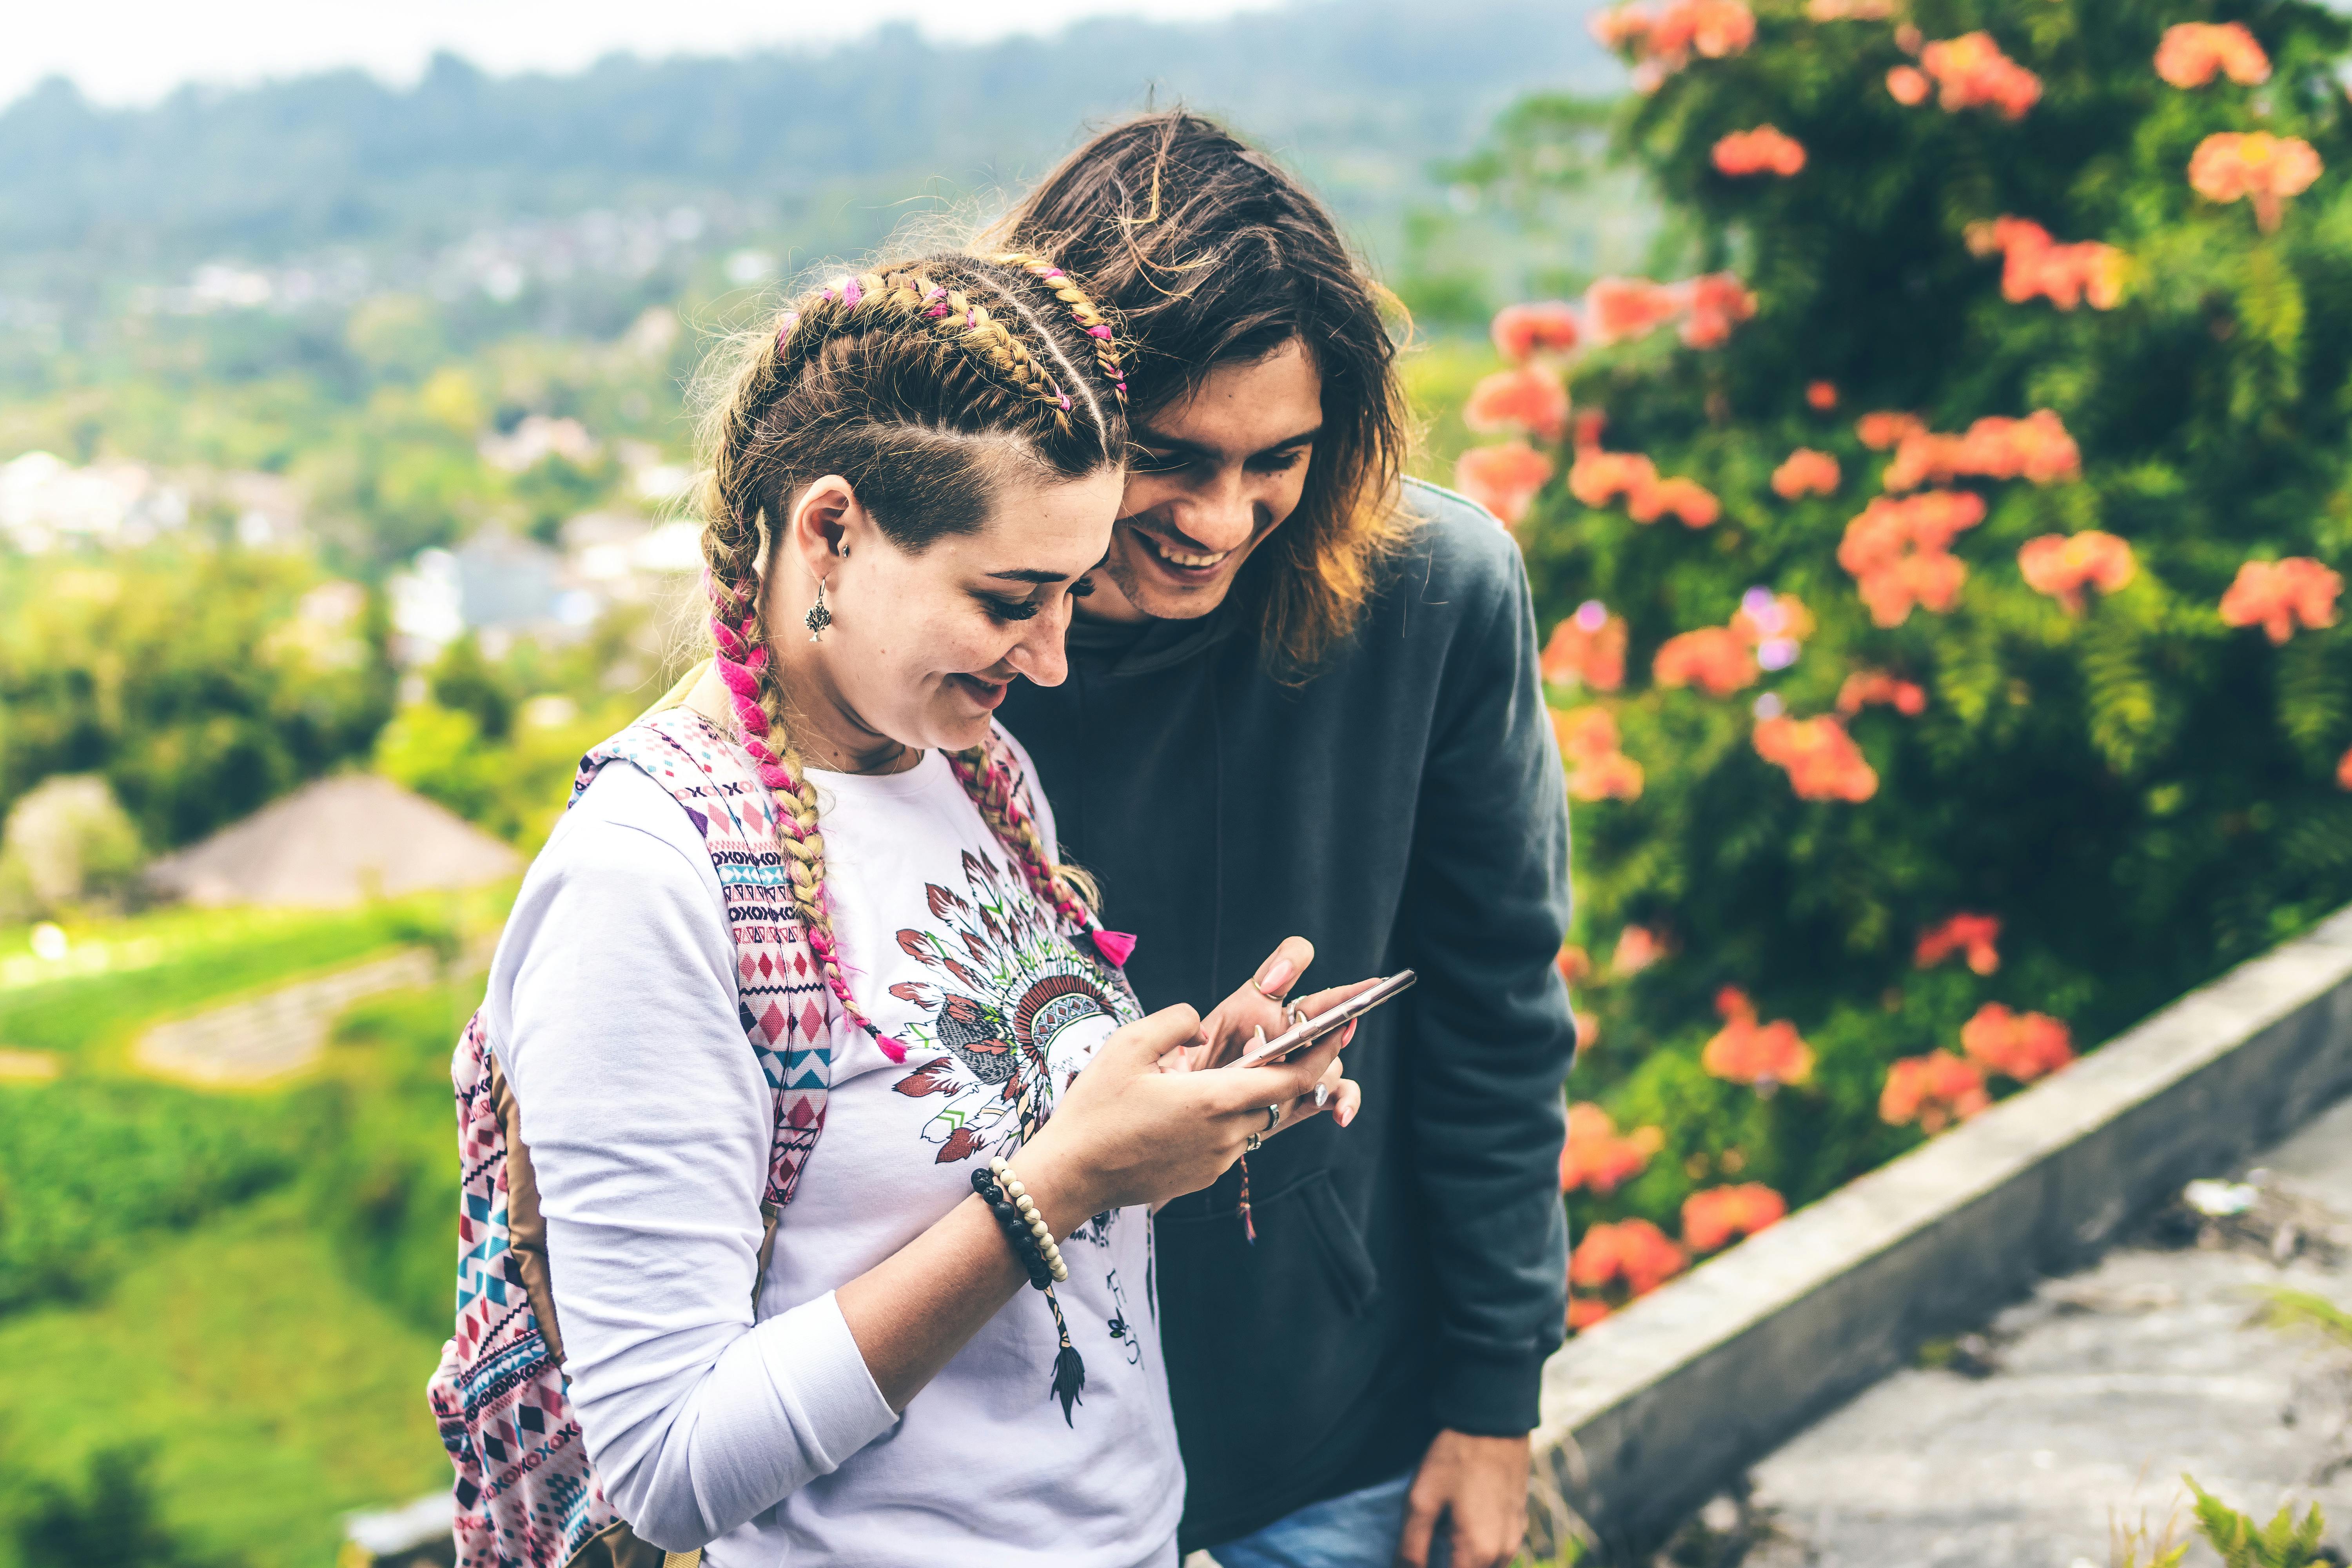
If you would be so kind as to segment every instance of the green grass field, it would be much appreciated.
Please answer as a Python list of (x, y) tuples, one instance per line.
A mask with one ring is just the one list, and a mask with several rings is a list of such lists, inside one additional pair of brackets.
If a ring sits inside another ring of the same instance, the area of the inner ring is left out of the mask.
[[(127, 1044), (147, 1023), (425, 940), (446, 945), (450, 928), (479, 929), (502, 910), (503, 892), (455, 910), (429, 901), (329, 916), (161, 915), (70, 932), (76, 952), (110, 948), (105, 973), (47, 977), (0, 970), (0, 1046), (55, 1053), (62, 1071), (49, 1082), (0, 1082), (0, 1568), (67, 1568), (24, 1552), (47, 1489), (87, 1493), (93, 1461), (110, 1451), (142, 1451), (173, 1563), (320, 1568), (333, 1561), (342, 1512), (398, 1504), (446, 1483), (448, 1472), (422, 1395), (446, 1329), (455, 1252), (455, 1147), (446, 1069), (455, 1032), (481, 993), (480, 973), (362, 1002), (341, 1018), (322, 1063), (289, 1081), (218, 1094), (140, 1079), (127, 1069)], [(0, 935), (0, 960), (26, 952), (22, 931)]]

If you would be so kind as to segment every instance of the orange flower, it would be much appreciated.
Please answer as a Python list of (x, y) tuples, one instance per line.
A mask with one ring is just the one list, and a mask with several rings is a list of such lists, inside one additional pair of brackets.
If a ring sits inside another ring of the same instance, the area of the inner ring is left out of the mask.
[(1573, 306), (1558, 300), (1514, 304), (1502, 308), (1492, 320), (1491, 334), (1498, 353), (1514, 363), (1525, 363), (1538, 350), (1565, 353), (1574, 348), (1580, 338), (1580, 324)]
[(2347, 753), (2339, 761), (2336, 775), (2339, 787), (2352, 791), (2352, 750), (2347, 750)]
[(2191, 22), (2174, 25), (2166, 30), (2155, 57), (2155, 68), (2163, 80), (2179, 89), (2194, 89), (2209, 84), (2219, 71), (2241, 85), (2256, 85), (2267, 79), (2272, 68), (2266, 53), (2244, 25), (2234, 22), (2219, 25)]
[(1612, 798), (1629, 800), (1640, 797), (1644, 774), (1639, 763), (1621, 753), (1615, 721), (1605, 709), (1587, 707), (1567, 711), (1552, 710), (1552, 720), (1563, 757), (1571, 764), (1566, 788), (1572, 798), (1590, 802)]
[(1808, 19), (1818, 23), (1839, 20), (1887, 20), (1898, 14), (1898, 0), (1808, 0), (1806, 11)]
[(1697, 276), (1676, 287), (1688, 315), (1680, 333), (1685, 344), (1700, 349), (1713, 349), (1727, 342), (1734, 326), (1755, 316), (1758, 299), (1729, 271)]
[(1524, 517), (1534, 498), (1553, 472), (1553, 459), (1517, 439), (1498, 445), (1468, 449), (1456, 460), (1455, 487), (1487, 509), (1507, 526), (1515, 525)]
[(1612, 1309), (1604, 1302), (1591, 1298), (1571, 1295), (1568, 1302), (1566, 1323), (1570, 1331), (1580, 1331), (1592, 1327), (1611, 1315)]
[(1638, 1174), (1665, 1142), (1662, 1130), (1652, 1125), (1620, 1137), (1610, 1115), (1597, 1104), (1572, 1101), (1568, 1111), (1567, 1134), (1560, 1163), (1561, 1191), (1583, 1190), (1604, 1195)]
[(1585, 949), (1574, 943), (1564, 943), (1556, 960), (1556, 965), (1567, 984), (1570, 985), (1580, 984), (1592, 974), (1592, 963)]
[(1939, 1048), (1922, 1057), (1898, 1059), (1892, 1064), (1881, 1096), (1881, 1119), (1894, 1126), (1916, 1122), (1932, 1136), (1958, 1120), (1972, 1117), (1991, 1104), (1979, 1069), (1971, 1063)]
[(1906, 718), (1923, 713), (1927, 699), (1921, 686), (1881, 670), (1855, 670), (1843, 681), (1835, 705), (1841, 713), (1851, 716), (1872, 704), (1890, 705)]
[(2323, 171), (2322, 161), (2310, 143), (2298, 138), (2280, 138), (2264, 132), (2215, 133), (2205, 137), (2192, 155), (2188, 173), (2191, 187), (2205, 199), (2224, 204), (2250, 197), (2261, 230), (2270, 233), (2279, 226), (2283, 201), (2307, 189)]
[(1588, 331), (1596, 343), (1606, 344), (1640, 339), (1675, 317), (1684, 306), (1674, 289), (1648, 279), (1602, 277), (1589, 286), (1584, 298), (1584, 316)]
[(1948, 552), (1953, 536), (1982, 521), (1985, 508), (1981, 498), (1969, 492), (1936, 490), (1906, 499), (1876, 498), (1848, 524), (1838, 552), (1839, 563), (1857, 579), (1861, 595), (1878, 626), (1902, 625), (1916, 605), (1941, 614), (1953, 606), (1967, 575), (1966, 564)]
[(1613, 717), (1607, 710), (1593, 705), (1568, 710), (1551, 710), (1551, 719), (1562, 756), (1571, 762), (1583, 762), (1608, 755), (1619, 748), (1619, 732)]
[(1649, 929), (1636, 925), (1627, 925), (1622, 931), (1611, 962), (1612, 972), (1617, 978), (1628, 977), (1654, 964), (1666, 956), (1665, 943)]
[(1566, 434), (1570, 412), (1570, 396), (1559, 375), (1546, 365), (1530, 363), (1484, 377), (1475, 386), (1464, 408), (1464, 422), (1473, 432), (1490, 434), (1511, 430), (1524, 430), (1549, 443), (1559, 440)]
[(2137, 572), (2135, 559), (2127, 542), (2111, 534), (2094, 530), (2069, 535), (2045, 535), (2027, 542), (2019, 551), (2019, 565), (2027, 586), (2057, 599), (2070, 614), (2081, 614), (2084, 608), (2083, 589), (2095, 585), (2104, 594), (2114, 594), (2130, 582)]
[(1716, 142), (1711, 153), (1716, 168), (1726, 175), (1738, 177), (1768, 173), (1786, 177), (1801, 173), (1807, 160), (1804, 147), (1768, 122), (1750, 131), (1727, 133)]
[(1644, 5), (1628, 5), (1594, 15), (1588, 25), (1595, 37), (1612, 49), (1633, 52), (1646, 68), (1636, 73), (1636, 85), (1646, 90), (1687, 64), (1692, 53), (1714, 59), (1744, 51), (1754, 39), (1755, 16), (1741, 0), (1668, 0), (1654, 10)]
[(1681, 1229), (1684, 1240), (1695, 1252), (1713, 1252), (1733, 1240), (1757, 1234), (1786, 1216), (1787, 1202), (1779, 1193), (1762, 1184), (1750, 1183), (1692, 1193), (1683, 1203)]
[(1598, 1018), (1590, 1013), (1570, 1012), (1575, 1032), (1575, 1044), (1578, 1050), (1586, 1050), (1596, 1047), (1600, 1037), (1601, 1027)]
[(2063, 1068), (2074, 1059), (2069, 1027), (2061, 1021), (2039, 1013), (2014, 1014), (2000, 1003), (1986, 1003), (1961, 1030), (1961, 1044), (1968, 1057), (1982, 1067), (2024, 1084)]
[(2005, 479), (2021, 478), (2042, 485), (2080, 478), (2079, 448), (2055, 412), (2042, 408), (2020, 420), (1993, 416), (1976, 420), (1962, 436), (1939, 435), (1919, 427), (1900, 436), (1895, 456), (1881, 479), (1889, 492), (1901, 492), (1926, 483), (1947, 483), (1958, 476)]
[(1818, 411), (1825, 412), (1835, 407), (1839, 400), (1838, 389), (1833, 383), (1824, 380), (1816, 380), (1808, 384), (1805, 392), (1805, 399), (1809, 405)]
[(1746, 639), (1730, 627), (1704, 627), (1669, 638), (1658, 650), (1654, 660), (1653, 678), (1661, 687), (1678, 688), (1696, 685), (1711, 696), (1725, 697), (1756, 682), (1761, 672)]
[(1695, 531), (1710, 525), (1720, 517), (1720, 503), (1712, 493), (1691, 479), (1675, 476), (1627, 492), (1627, 514), (1636, 522), (1648, 524), (1669, 513)]
[(1610, 615), (1600, 600), (1590, 600), (1556, 626), (1540, 657), (1540, 674), (1545, 682), (1579, 685), (1598, 691), (1615, 691), (1622, 685), (1628, 630), (1624, 617)]
[(1925, 73), (1911, 65), (1898, 65), (1889, 69), (1885, 79), (1887, 91), (1898, 103), (1906, 107), (1916, 107), (1926, 100), (1931, 89), (1931, 83)]
[(1970, 223), (1965, 234), (1969, 249), (1979, 256), (2000, 253), (2004, 259), (2002, 296), (2014, 304), (2044, 296), (2058, 309), (2070, 310), (2086, 300), (2095, 310), (2112, 309), (2119, 300), (2128, 258), (2118, 248), (2093, 240), (2060, 246), (2040, 224), (2024, 219), (2003, 216), (1988, 223)]
[(1798, 447), (1773, 471), (1770, 480), (1772, 489), (1784, 500), (1793, 500), (1809, 492), (1829, 495), (1835, 491), (1841, 481), (1841, 468), (1833, 455), (1810, 448)]
[(1940, 86), (1939, 105), (1949, 112), (1975, 107), (1993, 107), (2008, 120), (2020, 120), (2040, 97), (2042, 84), (2037, 76), (2005, 55), (1990, 34), (1978, 30), (1949, 40), (1927, 43), (1921, 52), (1921, 68)]
[(1729, 1081), (1751, 1085), (1767, 1095), (1781, 1085), (1802, 1084), (1810, 1076), (1814, 1059), (1812, 1051), (1801, 1039), (1792, 1023), (1783, 1020), (1759, 1025), (1751, 1001), (1737, 987), (1725, 987), (1717, 997), (1717, 1008), (1726, 1020), (1725, 1026), (1710, 1038), (1702, 1051), (1701, 1067), (1711, 1075)]
[(2242, 563), (2232, 584), (2221, 601), (2221, 616), (2231, 626), (2261, 625), (2274, 645), (2289, 640), (2298, 624), (2313, 630), (2334, 625), (2342, 580), (2338, 574), (2309, 557), (2290, 557), (2273, 563), (2252, 560)]
[(1751, 740), (1760, 757), (1789, 771), (1792, 790), (1801, 799), (1862, 802), (1874, 796), (1879, 779), (1837, 720), (1826, 715), (1801, 721), (1777, 714), (1758, 721)]
[(2002, 925), (1996, 916), (1958, 912), (1922, 934), (1917, 943), (1915, 957), (1916, 967), (1924, 969), (1932, 967), (1956, 952), (1964, 952), (1969, 968), (1979, 975), (1992, 974), (2000, 965), (1996, 944)]
[(1634, 1218), (1616, 1223), (1591, 1226), (1571, 1256), (1569, 1276), (1571, 1284), (1596, 1290), (1622, 1281), (1630, 1296), (1643, 1296), (1682, 1271), (1687, 1265), (1687, 1255), (1649, 1221)]
[(1856, 424), (1857, 437), (1865, 447), (1874, 450), (1885, 450), (1895, 447), (1908, 435), (1925, 430), (1927, 426), (1917, 416), (1906, 413), (1888, 411), (1878, 411), (1863, 415)]
[(1567, 479), (1570, 492), (1580, 503), (1595, 508), (1605, 506), (1621, 492), (1629, 496), (1647, 490), (1657, 483), (1654, 466), (1647, 457), (1640, 454), (1606, 452), (1595, 447), (1580, 447)]

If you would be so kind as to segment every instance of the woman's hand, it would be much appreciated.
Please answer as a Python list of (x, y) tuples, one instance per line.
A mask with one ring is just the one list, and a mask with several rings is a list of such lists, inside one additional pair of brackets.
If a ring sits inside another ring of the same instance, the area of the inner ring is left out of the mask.
[[(1327, 988), (1293, 1002), (1289, 991), (1313, 961), (1315, 949), (1305, 938), (1293, 936), (1281, 942), (1251, 980), (1236, 990), (1203, 1020), (1202, 1032), (1207, 1044), (1184, 1052), (1184, 1068), (1227, 1064), (1244, 1054), (1260, 1037), (1272, 1037), (1289, 1026), (1293, 1013), (1316, 1016), (1376, 983), (1373, 978)], [(1336, 1062), (1318, 1084), (1322, 1098), (1310, 1097), (1289, 1110), (1276, 1131), (1284, 1130), (1328, 1107), (1341, 1128), (1349, 1125), (1360, 1106), (1360, 1087), (1343, 1077)], [(1337, 1034), (1339, 1049), (1351, 1043), (1357, 1026), (1352, 1020)]]
[(1211, 1185), (1244, 1151), (1251, 1137), (1268, 1133), (1267, 1108), (1280, 1108), (1280, 1124), (1317, 1113), (1314, 1090), (1328, 1074), (1338, 1085), (1336, 1060), (1342, 1037), (1328, 1037), (1279, 1063), (1249, 1068), (1222, 1067), (1161, 1071), (1177, 1052), (1205, 1051), (1210, 1044), (1195, 1010), (1181, 1005), (1162, 1010), (1113, 1033), (1063, 1095), (1045, 1125), (1013, 1159), (1019, 1177), (1057, 1236), (1068, 1234), (1093, 1214), (1129, 1205), (1155, 1204)]

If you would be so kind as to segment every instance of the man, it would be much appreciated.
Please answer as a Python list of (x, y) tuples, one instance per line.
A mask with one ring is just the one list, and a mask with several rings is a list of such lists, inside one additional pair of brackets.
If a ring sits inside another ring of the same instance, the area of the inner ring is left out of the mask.
[(1567, 911), (1564, 784), (1539, 688), (1536, 631), (1524, 570), (1512, 541), (1483, 510), (1433, 487), (1395, 484), (1407, 426), (1378, 289), (1353, 263), (1327, 213), (1283, 171), (1206, 120), (1175, 112), (1118, 125), (1073, 155), (1005, 220), (998, 237), (1054, 257), (1125, 319), (1137, 446), (1118, 528), (1069, 635), (1070, 677), (1059, 689), (1016, 688), (1004, 710), (1055, 806), (1064, 850), (1101, 877), (1110, 925), (1141, 938), (1128, 970), (1149, 1005), (1222, 995), (1247, 978), (1278, 998), (1300, 977), (1249, 969), (1289, 931), (1313, 940), (1318, 985), (1414, 967), (1419, 986), (1368, 1018), (1347, 1058), (1365, 1110), (1347, 1130), (1322, 1121), (1266, 1147), (1209, 1191), (1169, 1205), (1157, 1221), (1160, 1323), (1189, 1481), (1183, 1542), (1233, 1568), (1505, 1563), (1519, 1545), (1541, 1363), (1563, 1338), (1565, 1229), (1556, 1181), (1573, 1028), (1555, 963)]

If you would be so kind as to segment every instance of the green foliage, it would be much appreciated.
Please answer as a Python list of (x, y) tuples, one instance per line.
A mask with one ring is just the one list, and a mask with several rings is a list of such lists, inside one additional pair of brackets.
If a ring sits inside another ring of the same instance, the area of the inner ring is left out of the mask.
[(393, 679), (384, 657), (381, 605), (343, 625), (322, 607), (303, 613), (304, 596), (321, 581), (315, 567), (298, 559), (232, 550), (162, 546), (93, 562), (60, 556), (0, 561), (0, 810), (52, 773), (101, 773), (152, 847), (178, 846), (247, 814), (290, 787), (365, 752), (390, 708)]
[(209, 1097), (172, 1086), (67, 1077), (45, 1085), (0, 1085), (0, 1315), (46, 1301), (87, 1300), (108, 1285), (152, 1233), (182, 1229), (286, 1180), (295, 1169), (300, 1141), (278, 1107), (266, 1100)]
[[(1633, 522), (1621, 501), (1587, 508), (1556, 478), (1518, 528), (1546, 630), (1593, 598), (1630, 626), (1623, 691), (1554, 690), (1556, 703), (1604, 705), (1646, 778), (1638, 798), (1576, 805), (1578, 936), (1600, 964), (1578, 1000), (1600, 1026), (1572, 1089), (1667, 1140), (1642, 1177), (1579, 1214), (1671, 1220), (1694, 1186), (1760, 1179), (1801, 1204), (1919, 1139), (1879, 1120), (1879, 1093), (1894, 1059), (1958, 1047), (1960, 1026), (1988, 1001), (2055, 1016), (2088, 1045), (2352, 898), (2347, 802), (2334, 773), (2352, 737), (2352, 633), (2301, 628), (2284, 647), (2223, 623), (2215, 607), (2244, 561), (2304, 555), (2342, 568), (2352, 546), (2352, 121), (2335, 75), (2352, 26), (2315, 4), (2235, 6), (2276, 65), (2266, 87), (2169, 88), (2150, 65), (2164, 26), (2191, 14), (2154, 0), (1924, 0), (1906, 15), (1931, 41), (1986, 28), (2044, 88), (2024, 118), (1895, 101), (1885, 73), (1911, 62), (1889, 21), (1811, 22), (1797, 4), (1759, 5), (1754, 45), (1722, 59), (1696, 58), (1621, 111), (1614, 146), (1667, 209), (1653, 263), (1661, 278), (1735, 269), (1759, 306), (1719, 349), (1686, 348), (1670, 329), (1584, 354), (1570, 377), (1577, 409), (1606, 414), (1605, 445), (1703, 484), (1723, 509), (1711, 527)], [(2047, 407), (2080, 444), (2079, 479), (1976, 480), (1989, 514), (1952, 544), (1969, 576), (1954, 607), (1876, 625), (1837, 555), (1850, 521), (1880, 489), (1888, 458), (1858, 440), (1856, 415), (1909, 410), (1943, 433)], [(1846, 678), (1870, 669), (1918, 683), (1924, 712), (1868, 706), (1843, 721), (1876, 782), (1867, 800), (1803, 799), (1752, 743), (1759, 695), (1798, 719), (1836, 714)], [(1816, 623), (1795, 663), (1726, 697), (1656, 684), (1652, 659), (1669, 637), (1727, 622), (1755, 586), (1798, 597)], [(2130, 257), (2123, 299), (2110, 310), (2003, 298), (2001, 258), (1971, 253), (1967, 229), (2006, 215), (2036, 220), (2062, 242), (2101, 240)], [(2204, 135), (2258, 128), (2310, 140), (2330, 171), (2264, 234), (2245, 203), (2217, 206), (2190, 192), (2185, 168)], [(1698, 1068), (1724, 985), (1751, 994), (1764, 1019), (1792, 1019), (1818, 1058), (1811, 1080), (1764, 1099)], [(1538, 102), (1505, 125), (1488, 175), (1500, 192), (1590, 179), (1590, 117)], [(2129, 543), (2137, 577), (2072, 609), (2024, 584), (2018, 552), (2030, 540), (2098, 529)], [(1998, 972), (1915, 967), (1918, 936), (1960, 910), (2000, 919)], [(1796, 176), (1726, 176), (1710, 156), (1718, 138), (1769, 122), (1804, 145)], [(1843, 479), (1832, 495), (1782, 500), (1769, 476), (1800, 446), (1834, 455)], [(1669, 956), (1629, 977), (1606, 962), (1628, 926), (1661, 936)], [(1834, 411), (1808, 401), (1812, 382), (1835, 386)]]
[[(449, 1468), (421, 1392), (449, 1330), (446, 1318), (429, 1333), (392, 1313), (351, 1276), (300, 1188), (288, 1185), (185, 1233), (160, 1233), (136, 1254), (104, 1300), (0, 1317), (0, 1429), (10, 1440), (0, 1458), (0, 1521), (22, 1520), (41, 1481), (81, 1490), (89, 1458), (106, 1447), (150, 1447), (157, 1500), (167, 1529), (194, 1554), (244, 1559), (255, 1568), (315, 1568), (334, 1559), (341, 1511), (396, 1504), (448, 1484)], [(0, 1568), (24, 1568), (13, 1531), (0, 1530)], [(454, 1268), (454, 1237), (445, 1230), (444, 1266)]]
[(2283, 1288), (2263, 1290), (2264, 1304), (2256, 1321), (2273, 1328), (2311, 1331), (2347, 1348), (2352, 1348), (2352, 1312), (2315, 1293)]
[[(442, 922), (437, 900), (423, 898), (341, 911), (166, 910), (128, 920), (68, 927), (71, 958), (52, 971), (22, 957), (8, 962), (27, 966), (22, 976), (0, 970), (0, 1046), (59, 1054), (70, 1061), (110, 1065), (137, 1026), (404, 945), (434, 946), (446, 940), (433, 927)], [(0, 952), (24, 953), (22, 928), (0, 935)]]
[(2314, 1503), (2300, 1522), (2294, 1519), (2292, 1505), (2283, 1506), (2267, 1526), (2258, 1526), (2249, 1516), (2237, 1512), (2200, 1488), (2192, 1478), (2183, 1478), (2196, 1499), (2195, 1511), (2199, 1531), (2221, 1554), (2225, 1568), (2308, 1568), (2336, 1560), (2321, 1549), (2325, 1522), (2319, 1505)]
[(87, 1488), (79, 1492), (51, 1481), (35, 1482), (29, 1510), (15, 1529), (22, 1568), (215, 1568), (227, 1560), (194, 1551), (163, 1525), (152, 1477), (152, 1453), (119, 1447), (102, 1450), (90, 1460)]

